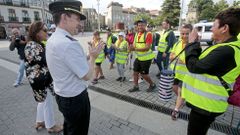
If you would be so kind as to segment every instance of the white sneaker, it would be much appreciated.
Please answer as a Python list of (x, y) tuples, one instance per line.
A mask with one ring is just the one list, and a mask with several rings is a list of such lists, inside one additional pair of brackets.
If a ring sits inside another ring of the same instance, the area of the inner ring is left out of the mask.
[[(143, 81), (143, 79), (141, 77), (139, 80), (138, 78), (138, 83), (142, 83)], [(128, 80), (131, 82), (133, 82), (134, 81), (132, 77), (131, 79)]]

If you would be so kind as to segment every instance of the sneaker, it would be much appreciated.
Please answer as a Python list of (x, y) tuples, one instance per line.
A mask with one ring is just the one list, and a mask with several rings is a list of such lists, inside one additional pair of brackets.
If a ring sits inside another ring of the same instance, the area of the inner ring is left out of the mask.
[(98, 83), (98, 79), (94, 78), (96, 79), (93, 79), (92, 84), (97, 84)]
[(122, 77), (120, 81), (120, 82), (124, 82), (126, 79), (126, 77)]
[(151, 84), (147, 90), (147, 92), (153, 92), (156, 87), (156, 84), (154, 82), (152, 85)]
[(22, 84), (19, 83), (14, 83), (13, 86), (15, 87), (17, 87)]
[(99, 79), (105, 79), (105, 75), (104, 77), (103, 75), (98, 78)]
[(115, 80), (118, 81), (122, 80), (122, 77), (120, 77)]
[(171, 115), (172, 120), (177, 120), (178, 116), (179, 116), (179, 112), (175, 110), (174, 110)]
[(135, 86), (131, 89), (127, 91), (132, 92), (134, 92), (139, 91), (139, 87), (137, 86)]
[(133, 82), (135, 80), (132, 78), (128, 80), (131, 82)]

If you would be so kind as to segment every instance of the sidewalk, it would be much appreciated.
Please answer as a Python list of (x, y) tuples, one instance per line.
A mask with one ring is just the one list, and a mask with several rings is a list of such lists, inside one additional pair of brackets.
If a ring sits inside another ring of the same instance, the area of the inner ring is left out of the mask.
[[(167, 102), (163, 102), (159, 99), (156, 91), (151, 93), (147, 93), (145, 90), (148, 88), (148, 84), (144, 82), (140, 84), (140, 92), (130, 93), (127, 91), (132, 87), (133, 83), (126, 81), (127, 82), (121, 83), (114, 80), (118, 77), (118, 76), (116, 68), (109, 71), (109, 67), (107, 59), (102, 65), (103, 65), (103, 71), (106, 78), (107, 79), (101, 80), (100, 80), (98, 84), (89, 86), (95, 89), (97, 91), (101, 89), (114, 93), (125, 96), (142, 101), (149, 103), (154, 106), (155, 105), (162, 106), (168, 108), (174, 108), (175, 101), (176, 97), (174, 97), (171, 101)], [(230, 125), (232, 114), (232, 107), (230, 106), (228, 111), (224, 114), (216, 119), (216, 122), (225, 124)], [(18, 62), (16, 52), (2, 51), (1, 50), (0, 57), (1, 58), (6, 59), (16, 63)], [(236, 126), (239, 121), (240, 117), (240, 113), (239, 108), (235, 108), (233, 121), (232, 123), (233, 127), (237, 127)], [(158, 81), (155, 75), (157, 72), (156, 68), (157, 69), (156, 65), (152, 65), (150, 70), (150, 74), (157, 85)], [(81, 41), (82, 45), (84, 45), (84, 47), (87, 47), (85, 43), (86, 42), (92, 38), (90, 37), (82, 37), (84, 38), (79, 38)], [(128, 66), (127, 69), (125, 73), (127, 77), (127, 81), (131, 77), (132, 73), (132, 71), (128, 69)], [(184, 106), (181, 111), (185, 113), (189, 113), (190, 109), (185, 106)], [(170, 115), (169, 117), (169, 121), (171, 121)]]
[[(182, 120), (175, 121), (170, 121), (168, 116), (163, 114), (122, 101), (93, 91), (89, 89), (90, 102), (92, 107), (89, 131), (89, 135), (159, 135), (175, 135), (176, 133), (179, 135), (185, 135), (186, 133), (187, 122)], [(30, 88), (26, 80), (24, 81), (24, 85), (14, 88), (12, 85), (12, 81), (16, 75), (17, 65), (7, 61), (0, 59), (0, 71), (1, 75), (6, 76), (5, 78), (0, 78), (1, 83), (2, 82), (0, 90), (0, 105), (1, 109), (0, 114), (0, 129), (1, 135), (47, 135), (48, 133), (44, 130), (37, 132), (34, 129), (33, 125), (35, 120), (36, 108), (36, 103), (33, 98)], [(55, 116), (57, 123), (62, 123), (63, 118), (57, 108), (56, 102), (54, 102), (54, 106)], [(224, 134), (211, 130), (207, 133), (210, 135), (222, 135)]]

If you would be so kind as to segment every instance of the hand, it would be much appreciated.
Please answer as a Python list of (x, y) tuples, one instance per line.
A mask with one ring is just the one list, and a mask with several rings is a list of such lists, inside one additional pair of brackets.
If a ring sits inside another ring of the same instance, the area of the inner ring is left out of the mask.
[(89, 55), (90, 59), (91, 59), (95, 60), (103, 49), (104, 49), (105, 45), (105, 43), (101, 41), (97, 47), (97, 48), (90, 46), (88, 47), (89, 51)]
[(129, 46), (129, 50), (131, 51), (135, 51), (135, 47), (133, 46)]
[(197, 30), (195, 27), (189, 35), (188, 39), (188, 43), (191, 43), (199, 41), (198, 40), (198, 36), (199, 38)]
[(15, 35), (13, 35), (9, 38), (11, 38), (11, 41), (15, 41)]
[(162, 57), (166, 58), (165, 57), (168, 55), (164, 52), (163, 52)]

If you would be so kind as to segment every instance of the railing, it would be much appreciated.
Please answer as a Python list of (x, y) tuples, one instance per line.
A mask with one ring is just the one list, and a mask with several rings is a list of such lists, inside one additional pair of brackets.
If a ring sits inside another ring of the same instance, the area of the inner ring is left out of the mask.
[(19, 21), (18, 17), (9, 17), (9, 22), (18, 22)]
[(30, 24), (31, 20), (29, 17), (23, 17), (22, 20), (22, 22), (29, 22)]

